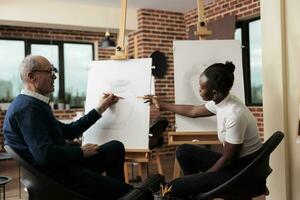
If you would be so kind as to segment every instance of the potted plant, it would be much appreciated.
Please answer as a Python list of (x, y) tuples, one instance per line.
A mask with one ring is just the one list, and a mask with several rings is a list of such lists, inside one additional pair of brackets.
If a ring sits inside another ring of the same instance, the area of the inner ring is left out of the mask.
[(71, 93), (66, 92), (65, 95), (65, 109), (68, 110), (70, 109), (71, 99)]
[(64, 101), (65, 100), (60, 99), (58, 100), (57, 109), (59, 110), (63, 110), (64, 108), (64, 104), (65, 106)]
[(0, 100), (0, 110), (7, 110), (12, 100), (13, 99), (7, 99), (3, 98), (1, 99)]

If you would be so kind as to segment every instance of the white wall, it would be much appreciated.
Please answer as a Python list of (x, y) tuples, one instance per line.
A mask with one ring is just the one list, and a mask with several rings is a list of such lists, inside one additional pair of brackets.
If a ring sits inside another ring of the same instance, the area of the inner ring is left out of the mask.
[(300, 144), (296, 144), (296, 136), (298, 125), (298, 111), (300, 84), (300, 29), (299, 25), (300, 13), (300, 0), (286, 0), (285, 11), (286, 9), (286, 30), (287, 52), (287, 67), (286, 69), (288, 72), (287, 82), (288, 86), (288, 128), (290, 136), (288, 142), (289, 146), (290, 168), (289, 166), (290, 174), (290, 178), (291, 198), (289, 199), (296, 200), (300, 200), (300, 192), (299, 188), (300, 184)]
[(274, 170), (271, 176), (268, 180), (268, 186), (270, 190), (270, 195), (266, 199), (275, 200), (299, 200), (300, 194), (299, 186), (300, 184), (300, 145), (296, 144), (296, 138), (298, 122), (298, 111), (300, 84), (300, 29), (299, 25), (300, 13), (300, 0), (261, 0), (261, 11), (263, 44), (263, 88), (264, 128), (265, 134), (267, 138), (276, 130), (281, 130), (285, 132), (285, 140), (276, 151), (272, 154), (271, 161), (271, 166)]
[[(0, 0), (0, 24), (5, 25), (16, 25), (42, 27), (87, 30), (103, 31), (106, 27), (110, 28), (111, 32), (117, 32), (119, 25), (121, 9), (121, 1), (119, 8), (103, 7), (97, 4), (93, 5), (69, 1), (33, 0)], [(127, 9), (126, 31), (137, 30), (137, 11)]]

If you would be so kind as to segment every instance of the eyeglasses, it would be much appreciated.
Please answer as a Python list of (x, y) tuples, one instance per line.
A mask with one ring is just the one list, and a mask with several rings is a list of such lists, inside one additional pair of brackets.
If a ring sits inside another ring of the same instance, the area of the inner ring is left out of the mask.
[(32, 72), (42, 72), (51, 74), (51, 76), (55, 76), (56, 73), (58, 73), (57, 67), (56, 69), (52, 64), (51, 67), (52, 65), (51, 69), (47, 70), (41, 70), (35, 69), (37, 70), (32, 70)]

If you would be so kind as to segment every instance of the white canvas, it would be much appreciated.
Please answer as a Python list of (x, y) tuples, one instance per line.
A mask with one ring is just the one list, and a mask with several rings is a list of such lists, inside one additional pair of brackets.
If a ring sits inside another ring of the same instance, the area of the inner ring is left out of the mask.
[(84, 143), (93, 143), (102, 144), (111, 140), (118, 140), (124, 143), (126, 149), (148, 149), (149, 117), (150, 115), (149, 104), (145, 104), (143, 100), (136, 97), (150, 94), (151, 72), (151, 59), (147, 58), (148, 59), (135, 59), (119, 61), (110, 60), (106, 61), (93, 61), (88, 76), (87, 93), (85, 111), (87, 113), (97, 105), (99, 100), (103, 93), (111, 92), (126, 99), (120, 99), (118, 103), (112, 106), (104, 112), (103, 116), (88, 130), (84, 134)]
[[(240, 42), (233, 40), (210, 40), (198, 41), (192, 40), (194, 41), (174, 41), (174, 59), (175, 103), (178, 104), (186, 104), (199, 105), (206, 103), (199, 94), (199, 75), (210, 65), (219, 62), (223, 63), (227, 61), (232, 61), (236, 67), (234, 74), (235, 78), (233, 87), (231, 93), (237, 96), (243, 101), (245, 100), (244, 93), (243, 68), (242, 67), (242, 51)], [(176, 115), (176, 131), (217, 131), (216, 117), (200, 118), (196, 118), (194, 119)]]

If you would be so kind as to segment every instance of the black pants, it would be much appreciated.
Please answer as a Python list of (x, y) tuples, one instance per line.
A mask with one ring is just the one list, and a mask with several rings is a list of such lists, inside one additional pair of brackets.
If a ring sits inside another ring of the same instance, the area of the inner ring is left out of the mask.
[[(65, 185), (69, 188), (91, 199), (96, 199), (111, 200), (118, 199), (132, 189), (132, 186), (125, 183), (124, 180), (124, 167), (125, 151), (124, 147), (122, 143), (117, 141), (111, 141), (100, 146), (99, 154), (85, 159), (83, 163), (77, 164), (70, 166), (66, 167), (62, 167), (62, 169), (57, 169), (56, 173), (51, 173), (54, 178), (58, 181)], [(106, 176), (102, 175), (103, 172), (106, 172)]]
[(242, 158), (237, 161), (234, 165), (220, 171), (216, 172), (205, 172), (210, 168), (211, 168), (222, 155), (222, 154), (194, 145), (185, 144), (178, 147), (176, 151), (176, 156), (178, 161), (185, 176), (178, 178), (174, 180), (170, 183), (172, 185), (171, 196), (180, 198), (184, 199), (202, 192), (206, 192), (210, 190), (215, 188), (225, 182), (234, 175), (242, 169), (253, 160), (253, 156), (249, 156), (248, 158)]

